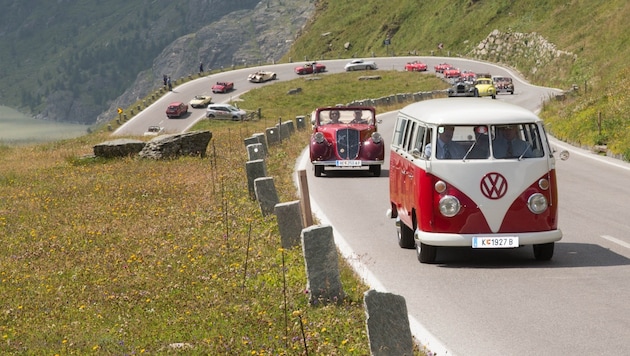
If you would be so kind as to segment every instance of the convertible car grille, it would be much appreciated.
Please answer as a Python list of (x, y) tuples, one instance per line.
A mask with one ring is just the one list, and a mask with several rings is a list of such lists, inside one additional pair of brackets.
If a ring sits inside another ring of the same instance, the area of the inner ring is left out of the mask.
[(337, 147), (337, 153), (340, 158), (345, 159), (356, 159), (359, 153), (360, 145), (360, 139), (359, 131), (352, 129), (342, 129), (337, 131), (336, 135)]

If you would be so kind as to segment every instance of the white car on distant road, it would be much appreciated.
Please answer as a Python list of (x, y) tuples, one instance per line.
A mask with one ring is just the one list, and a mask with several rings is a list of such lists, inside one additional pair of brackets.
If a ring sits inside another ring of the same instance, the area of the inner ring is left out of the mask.
[(206, 117), (213, 119), (222, 119), (243, 120), (247, 120), (247, 114), (245, 110), (240, 109), (228, 104), (210, 104), (207, 108)]
[(366, 61), (362, 59), (355, 59), (357, 60), (353, 60), (345, 65), (345, 71), (367, 70), (376, 70), (377, 66), (375, 62), (373, 61)]
[(164, 134), (164, 128), (156, 125), (151, 125), (153, 126), (149, 126), (147, 130), (144, 134), (144, 136), (157, 136), (163, 134)]

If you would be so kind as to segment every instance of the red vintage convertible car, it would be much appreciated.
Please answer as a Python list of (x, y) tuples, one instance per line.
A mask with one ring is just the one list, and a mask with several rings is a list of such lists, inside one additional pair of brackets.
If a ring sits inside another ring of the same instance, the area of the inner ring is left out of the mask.
[(305, 65), (301, 66), (295, 67), (295, 73), (299, 75), (316, 73), (325, 72), (327, 67), (323, 64), (315, 62), (310, 62), (312, 63), (306, 63)]
[(406, 63), (405, 67), (405, 71), (427, 71), (427, 64), (417, 61), (412, 61), (414, 62), (410, 62)]
[(218, 82), (212, 86), (212, 92), (215, 93), (226, 93), (234, 89), (234, 83), (232, 82)]
[(316, 109), (312, 116), (313, 130), (310, 141), (310, 159), (313, 165), (315, 177), (320, 177), (326, 172), (325, 167), (332, 169), (359, 169), (363, 167), (368, 167), (370, 173), (378, 177), (381, 173), (381, 166), (384, 161), (385, 144), (381, 135), (377, 130), (377, 125), (375, 108), (362, 106), (352, 106), (350, 107), (325, 107)]
[(443, 74), (445, 78), (457, 78), (459, 77), (461, 73), (459, 69), (452, 67), (451, 67), (443, 70)]
[(434, 65), (435, 72), (440, 73), (441, 73), (446, 69), (452, 67), (450, 64), (446, 63), (442, 63), (435, 66)]

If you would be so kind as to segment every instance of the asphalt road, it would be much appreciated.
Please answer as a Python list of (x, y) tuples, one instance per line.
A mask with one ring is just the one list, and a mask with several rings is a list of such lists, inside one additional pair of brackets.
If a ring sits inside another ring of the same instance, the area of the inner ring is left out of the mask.
[[(337, 244), (347, 260), (372, 288), (397, 294), (405, 297), (414, 336), (430, 350), (441, 355), (630, 355), (630, 263), (629, 204), (625, 198), (630, 196), (630, 165), (553, 141), (555, 147), (571, 151), (571, 159), (557, 162), (560, 206), (559, 225), (565, 235), (558, 244), (551, 262), (535, 262), (530, 245), (512, 250), (491, 251), (454, 248), (439, 251), (438, 264), (419, 264), (415, 251), (398, 248), (394, 221), (386, 218), (385, 211), (389, 206), (387, 161), (380, 179), (361, 172), (343, 172), (330, 177), (315, 178), (305, 156), (296, 167), (306, 169), (313, 208), (321, 222), (333, 226)], [(166, 121), (164, 110), (170, 101), (179, 100), (187, 101), (195, 94), (210, 93), (210, 84), (220, 79), (234, 81), (236, 89), (231, 95), (214, 94), (217, 103), (257, 85), (246, 82), (246, 76), (255, 69), (223, 73), (195, 81), (177, 88), (116, 132), (142, 132), (150, 125)], [(435, 63), (447, 62), (461, 69), (511, 75), (515, 80), (516, 94), (499, 94), (498, 100), (508, 101), (535, 111), (555, 90), (531, 86), (519, 79), (518, 75), (493, 65), (452, 58), (421, 57), (429, 66), (429, 76)], [(203, 116), (203, 110), (197, 108), (188, 118), (168, 120), (167, 131), (182, 130)], [(402, 69), (405, 62), (415, 58), (375, 58), (380, 69)], [(396, 112), (380, 115), (382, 122), (380, 129), (386, 139), (390, 137)], [(280, 80), (296, 78), (292, 71), (296, 63), (273, 66)], [(341, 71), (348, 60), (326, 62), (330, 73)]]

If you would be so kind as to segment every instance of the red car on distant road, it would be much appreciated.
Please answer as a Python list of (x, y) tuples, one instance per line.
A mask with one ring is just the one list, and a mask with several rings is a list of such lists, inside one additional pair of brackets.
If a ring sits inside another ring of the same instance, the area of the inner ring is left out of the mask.
[(441, 73), (446, 69), (452, 67), (450, 64), (444, 63), (442, 63), (435, 66), (434, 67), (434, 68), (437, 73)]
[(327, 67), (323, 64), (315, 62), (311, 62), (313, 63), (306, 63), (305, 65), (301, 66), (295, 67), (295, 73), (299, 75), (316, 73), (325, 72)]
[(182, 102), (174, 102), (170, 104), (169, 105), (166, 110), (166, 114), (168, 118), (180, 117), (188, 113), (188, 105)]
[(457, 78), (459, 77), (461, 73), (459, 69), (452, 67), (451, 67), (443, 70), (443, 74), (445, 78)]
[(460, 77), (463, 81), (470, 82), (474, 82), (476, 79), (476, 73), (475, 73), (471, 71), (466, 71), (466, 70), (461, 72)]
[(406, 63), (405, 67), (405, 71), (427, 71), (427, 64), (417, 61), (412, 61), (414, 62), (410, 62)]
[(218, 82), (212, 86), (212, 92), (215, 93), (226, 93), (234, 89), (234, 83), (232, 82)]

